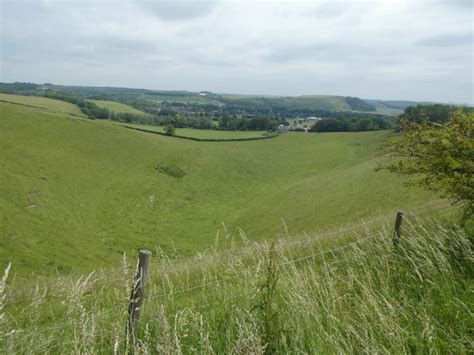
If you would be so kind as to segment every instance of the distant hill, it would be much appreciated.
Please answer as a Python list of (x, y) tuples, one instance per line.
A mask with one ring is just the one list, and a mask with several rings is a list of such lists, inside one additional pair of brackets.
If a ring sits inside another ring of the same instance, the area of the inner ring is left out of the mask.
[(119, 107), (113, 104), (106, 104), (107, 101), (119, 102), (137, 107), (136, 102), (146, 102), (156, 105), (160, 105), (166, 108), (184, 107), (193, 112), (203, 111), (212, 113), (219, 112), (224, 110), (232, 114), (267, 114), (288, 117), (308, 116), (315, 115), (325, 117), (330, 117), (329, 112), (347, 112), (386, 115), (400, 114), (407, 106), (413, 106), (423, 102), (409, 101), (381, 100), (363, 99), (355, 97), (351, 97), (328, 95), (274, 96), (219, 94), (206, 91), (199, 92), (155, 90), (109, 87), (70, 86), (47, 84), (17, 83), (0, 83), (0, 92), (12, 94), (44, 96), (53, 93), (61, 93), (91, 100), (100, 100), (94, 102), (100, 106), (109, 105), (112, 112)]

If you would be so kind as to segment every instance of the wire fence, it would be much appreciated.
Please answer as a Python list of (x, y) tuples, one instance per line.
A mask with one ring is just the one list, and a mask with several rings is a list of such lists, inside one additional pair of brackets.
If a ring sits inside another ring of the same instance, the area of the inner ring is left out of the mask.
[[(280, 240), (282, 248), (290, 246), (321, 241), (329, 237), (340, 237), (364, 228), (371, 224), (387, 220), (387, 216), (382, 216), (366, 221), (361, 221), (359, 224), (316, 235), (310, 238), (290, 241), (284, 240)], [(240, 258), (255, 252), (255, 245), (247, 251), (242, 251), (232, 250), (216, 255), (206, 256), (201, 258), (197, 257), (192, 257), (184, 259), (167, 260), (159, 262), (157, 266), (175, 265), (179, 263), (185, 264), (190, 263), (194, 264), (204, 261), (210, 262), (228, 259), (230, 256)], [(310, 259), (323, 255), (336, 253), (367, 240), (375, 238), (375, 236), (369, 236), (344, 245), (340, 247), (304, 256), (291, 260), (287, 260), (281, 263), (281, 265), (291, 264)], [(55, 295), (50, 293), (41, 295), (37, 293), (47, 292), (50, 288), (45, 287), (38, 289), (33, 289), (28, 293), (36, 293), (34, 296), (22, 298), (21, 299), (4, 302), (3, 306), (10, 306), (26, 302), (31, 302), (59, 297), (59, 295)], [(215, 281), (204, 283), (155, 296), (158, 297), (163, 297), (185, 293), (209, 286), (218, 284), (222, 280), (215, 280)], [(447, 208), (445, 203), (433, 203), (423, 206), (424, 211), (412, 215), (415, 216), (422, 216), (433, 211), (433, 207), (443, 206), (445, 208), (436, 209), (437, 212), (456, 209), (458, 207), (452, 205)], [(405, 216), (411, 216), (410, 211)]]
[[(320, 251), (290, 259), (286, 259), (276, 264), (280, 268), (306, 261), (330, 255), (339, 257), (345, 251), (351, 248), (373, 240), (377, 239), (378, 235), (370, 235), (334, 248)], [(148, 295), (146, 303), (160, 301), (160, 304), (167, 304), (174, 296), (188, 294), (197, 290), (203, 290), (209, 287), (221, 285), (222, 290), (227, 280), (223, 278), (217, 278), (213, 280), (174, 290), (170, 288), (169, 292)], [(233, 302), (240, 299), (249, 300), (256, 295), (257, 289), (256, 284), (249, 284), (253, 291), (247, 292), (239, 292), (230, 297), (219, 297), (211, 301), (195, 303), (184, 308), (190, 308), (196, 310), (208, 309), (216, 305), (225, 302)], [(53, 298), (58, 298), (60, 295), (49, 293), (50, 288), (46, 287), (40, 288), (37, 287), (30, 292), (35, 294), (31, 297), (27, 297), (7, 302), (2, 302), (2, 307), (11, 306), (26, 302), (35, 302), (40, 303)], [(385, 218), (383, 216), (370, 221), (364, 222), (361, 225), (353, 226), (317, 236), (309, 241), (320, 240), (324, 237), (345, 235), (369, 224)], [(39, 330), (34, 332), (28, 331), (28, 336), (40, 336), (46, 333), (52, 334), (56, 332), (67, 331), (64, 323), (49, 327), (43, 327)], [(352, 257), (366, 253), (359, 249), (358, 254), (348, 255), (344, 254), (343, 257), (337, 260), (328, 261), (324, 260), (324, 265), (334, 265), (345, 262), (351, 262)], [(105, 338), (109, 341), (113, 342), (113, 337), (117, 338), (117, 331), (101, 329), (93, 336)], [(44, 345), (35, 350), (46, 351), (55, 347), (73, 345), (77, 342), (77, 338), (66, 343), (58, 343), (54, 342)], [(302, 243), (307, 243), (309, 240), (300, 240), (298, 241), (285, 242), (280, 243), (282, 248)], [(117, 311), (125, 316), (125, 305), (117, 305)], [(157, 322), (161, 317), (156, 317), (147, 320), (147, 322)], [(428, 210), (422, 213), (417, 213), (416, 216), (420, 216), (433, 211)], [(442, 209), (443, 212), (457, 207), (453, 206)], [(185, 262), (196, 261), (196, 258), (190, 258)], [(123, 307), (123, 313), (120, 312), (120, 307)], [(75, 332), (73, 337), (78, 338)], [(76, 324), (80, 327), (84, 324)], [(17, 333), (21, 333), (20, 329)]]
[[(367, 253), (360, 248), (357, 253), (346, 255), (344, 251), (370, 241), (380, 239), (380, 235), (375, 234), (360, 238), (340, 246), (289, 259), (282, 254), (278, 257), (285, 259), (277, 263), (277, 266), (284, 269), (290, 265), (294, 265), (300, 262), (311, 260), (329, 255), (340, 257), (342, 255), (343, 257), (336, 260), (328, 261), (324, 260), (324, 265), (334, 265), (345, 262), (351, 262), (355, 257), (359, 257)], [(190, 286), (177, 289), (170, 288), (168, 292), (148, 295), (145, 302), (153, 302), (160, 301), (161, 305), (167, 304), (172, 297), (176, 295), (183, 295), (188, 294), (197, 290), (202, 290), (212, 286), (221, 285), (222, 290), (227, 280), (223, 277)], [(324, 238), (345, 235), (348, 233), (353, 232), (372, 223), (386, 219), (386, 217), (378, 217), (355, 226), (352, 226), (327, 233), (318, 235), (310, 239), (293, 241), (282, 241), (280, 246), (284, 250), (289, 246), (313, 242)], [(214, 300), (207, 302), (192, 302), (192, 305), (185, 307), (197, 310), (203, 310), (225, 302), (232, 302), (243, 299), (249, 301), (256, 295), (257, 289), (255, 283), (249, 285), (253, 290), (245, 292), (238, 292), (233, 296), (216, 297)], [(51, 288), (43, 287), (32, 290), (33, 296), (2, 303), (2, 307), (18, 304), (25, 302), (43, 302), (48, 299), (61, 296), (58, 294), (47, 293)], [(52, 334), (56, 332), (68, 331), (64, 323), (49, 327), (43, 327), (39, 330), (35, 332), (28, 331), (28, 336), (39, 336), (46, 333)], [(59, 346), (72, 346), (78, 343), (76, 331), (74, 331), (74, 339), (66, 342), (62, 342), (58, 343), (53, 341), (42, 345), (35, 350), (39, 351), (47, 351)], [(120, 334), (115, 330), (100, 329), (100, 330), (93, 332), (93, 336), (106, 339), (113, 344), (114, 338), (117, 343), (117, 338)], [(158, 321), (162, 318), (160, 316), (143, 320), (150, 323)], [(191, 258), (184, 260), (176, 260), (176, 262), (195, 262), (200, 260), (195, 258)], [(456, 208), (456, 206), (451, 206), (436, 211), (447, 211)], [(415, 216), (421, 216), (432, 211), (431, 209), (424, 212), (415, 214)], [(85, 326), (79, 323), (75, 324), (69, 323), (68, 327)], [(241, 257), (247, 254), (233, 254), (233, 256)], [(267, 245), (261, 245), (263, 251)], [(125, 317), (125, 306), (123, 313)], [(210, 297), (214, 297), (214, 292)], [(17, 333), (21, 333), (20, 329)]]

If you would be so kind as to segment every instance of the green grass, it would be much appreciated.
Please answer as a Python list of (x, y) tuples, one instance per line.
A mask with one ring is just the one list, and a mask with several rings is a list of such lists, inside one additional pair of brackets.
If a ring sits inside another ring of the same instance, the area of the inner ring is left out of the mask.
[(214, 143), (188, 141), (130, 130), (107, 122), (74, 119), (19, 105), (0, 103), (0, 216), (0, 268), (11, 260), (18, 275), (44, 274), (56, 270), (60, 272), (79, 272), (97, 267), (114, 265), (125, 250), (132, 255), (139, 248), (161, 248), (170, 253), (175, 251), (178, 258), (211, 248), (218, 232), (221, 237), (220, 249), (232, 245), (241, 228), (251, 240), (273, 239), (288, 228), (292, 236), (301, 236), (359, 220), (392, 214), (395, 210), (424, 205), (434, 198), (431, 194), (404, 186), (404, 180), (385, 172), (375, 172), (377, 152), (390, 132), (307, 134), (289, 133), (277, 138), (259, 141)]
[(41, 109), (52, 112), (82, 117), (86, 117), (86, 115), (81, 112), (80, 108), (76, 105), (63, 101), (59, 100), (40, 97), (32, 96), (28, 96), (12, 95), (8, 94), (0, 93), (0, 102), (7, 102), (17, 104), (19, 105), (32, 106), (35, 108)]
[(0, 352), (5, 353), (180, 353), (221, 354), (250, 353), (254, 354), (293, 353), (340, 354), (353, 353), (388, 354), (473, 354), (472, 328), (474, 252), (470, 238), (462, 228), (439, 221), (449, 216), (420, 220), (410, 214), (404, 223), (402, 238), (398, 248), (394, 251), (391, 240), (391, 225), (338, 241), (340, 248), (327, 248), (325, 239), (317, 238), (296, 248), (290, 248), (286, 240), (279, 240), (273, 248), (247, 241), (248, 257), (236, 252), (214, 261), (220, 254), (211, 254), (186, 264), (173, 263), (155, 256), (150, 269), (138, 330), (136, 347), (128, 350), (124, 335), (127, 305), (134, 265), (123, 261), (121, 268), (96, 271), (80, 278), (60, 275), (37, 281), (37, 286), (25, 288), (15, 280), (0, 281)]
[[(204, 130), (188, 128), (176, 128), (176, 135), (179, 136), (195, 138), (204, 139), (236, 139), (258, 137), (263, 136), (265, 132), (263, 131), (235, 131), (213, 130)], [(139, 124), (119, 123), (118, 124), (126, 126), (164, 133), (164, 127), (160, 126)]]
[(98, 100), (88, 100), (94, 103), (99, 107), (109, 109), (111, 112), (116, 113), (129, 113), (145, 115), (145, 113), (132, 107), (128, 105), (117, 102), (112, 101)]

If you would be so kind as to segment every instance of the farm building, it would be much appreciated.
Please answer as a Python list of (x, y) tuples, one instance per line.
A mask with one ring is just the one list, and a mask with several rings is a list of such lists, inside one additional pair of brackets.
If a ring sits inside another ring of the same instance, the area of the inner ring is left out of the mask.
[(277, 129), (277, 133), (280, 134), (288, 132), (290, 129), (290, 127), (289, 126), (285, 126), (281, 124), (282, 125), (279, 125)]

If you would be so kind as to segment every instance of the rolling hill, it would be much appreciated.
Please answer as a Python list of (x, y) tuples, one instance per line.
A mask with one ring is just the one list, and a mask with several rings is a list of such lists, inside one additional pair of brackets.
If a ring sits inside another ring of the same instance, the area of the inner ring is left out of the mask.
[(250, 113), (291, 115), (300, 114), (304, 115), (319, 114), (330, 112), (349, 112), (388, 115), (402, 112), (405, 107), (416, 104), (418, 102), (404, 101), (388, 101), (361, 99), (354, 97), (327, 95), (281, 96), (249, 95), (223, 94), (208, 92), (172, 91), (106, 87), (91, 87), (44, 84), (10, 83), (0, 83), (0, 92), (33, 95), (43, 95), (55, 93), (60, 93), (92, 100), (97, 104), (124, 112), (128, 112), (125, 107), (108, 103), (113, 102), (129, 103), (134, 101), (147, 102), (160, 105), (164, 104), (178, 107), (185, 105), (196, 109), (216, 110), (226, 110), (232, 112), (243, 110)]
[(14, 104), (26, 106), (33, 108), (44, 110), (53, 113), (65, 114), (73, 116), (82, 117), (86, 117), (85, 113), (82, 113), (78, 106), (64, 101), (54, 99), (32, 96), (27, 96), (15, 95), (0, 93), (0, 102), (4, 102)]
[[(179, 257), (202, 251), (213, 245), (217, 232), (223, 239), (223, 248), (243, 230), (248, 238), (255, 240), (274, 238), (288, 228), (294, 236), (378, 216), (398, 208), (405, 208), (425, 204), (432, 198), (430, 194), (405, 187), (402, 180), (383, 172), (375, 172), (377, 151), (390, 132), (315, 134), (289, 133), (273, 139), (244, 142), (195, 142), (129, 130), (107, 122), (95, 121), (49, 112), (47, 105), (41, 109), (0, 101), (1, 118), (0, 123), (0, 209), (2, 220), (0, 231), (2, 268), (9, 259), (14, 262), (16, 272), (27, 274), (33, 271), (40, 274), (53, 270), (76, 271), (114, 264), (125, 250), (131, 253), (139, 247), (160, 248)], [(56, 102), (46, 101), (56, 108)]]

